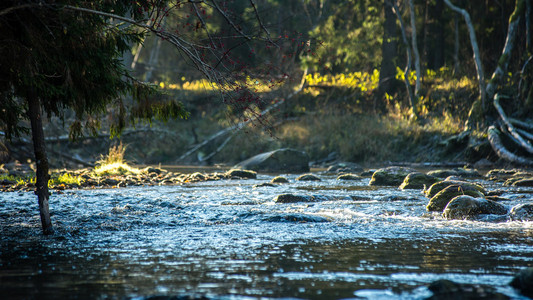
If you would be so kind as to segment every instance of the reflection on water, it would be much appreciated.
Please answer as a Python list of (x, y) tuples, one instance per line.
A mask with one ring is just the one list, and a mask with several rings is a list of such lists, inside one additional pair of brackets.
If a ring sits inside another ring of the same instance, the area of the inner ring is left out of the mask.
[[(51, 206), (57, 234), (50, 237), (41, 237), (34, 195), (30, 193), (0, 193), (0, 224), (2, 231), (0, 242), (0, 294), (15, 299), (46, 299), (69, 298), (94, 299), (145, 297), (160, 295), (188, 295), (218, 298), (271, 297), (293, 297), (313, 299), (335, 299), (352, 297), (421, 299), (431, 296), (426, 284), (439, 279), (493, 287), (499, 292), (516, 299), (521, 297), (507, 285), (515, 273), (524, 267), (533, 266), (533, 222), (449, 221), (425, 211), (427, 201), (419, 191), (400, 191), (391, 188), (367, 189), (368, 180), (346, 183), (324, 177), (321, 183), (294, 182), (277, 187), (253, 188), (253, 185), (269, 180), (270, 176), (260, 176), (259, 180), (238, 180), (200, 183), (183, 186), (141, 187), (110, 190), (72, 191), (52, 197)], [(315, 196), (321, 201), (310, 203), (275, 204), (272, 199), (282, 192)], [(532, 200), (531, 194), (521, 192), (504, 194), (511, 201), (504, 203), (510, 206)]]

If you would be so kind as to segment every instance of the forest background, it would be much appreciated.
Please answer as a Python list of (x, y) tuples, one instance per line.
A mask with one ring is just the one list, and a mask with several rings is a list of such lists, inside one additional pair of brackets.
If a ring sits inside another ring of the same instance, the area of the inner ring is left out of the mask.
[[(253, 1), (222, 1), (228, 18), (213, 16), (213, 6), (206, 5), (199, 15), (188, 9), (174, 10), (161, 25), (191, 40), (208, 38), (200, 28), (225, 41), (229, 57), (241, 66), (239, 79), (254, 95), (232, 100), (221, 96), (221, 86), (212, 82), (177, 49), (160, 37), (150, 33), (123, 55), (123, 63), (137, 79), (155, 84), (169, 98), (177, 99), (189, 113), (187, 119), (130, 123), (126, 124), (121, 135), (114, 134), (112, 124), (121, 107), (111, 105), (99, 116), (97, 132), (86, 131), (73, 142), (68, 133), (77, 121), (75, 111), (67, 112), (62, 119), (51, 115), (43, 120), (50, 162), (53, 167), (76, 167), (92, 164), (113, 145), (123, 143), (127, 148), (125, 160), (138, 164), (232, 164), (259, 153), (284, 147), (306, 151), (314, 162), (326, 162), (333, 159), (356, 162), (368, 165), (386, 162), (477, 162), (483, 159), (495, 162), (500, 159), (489, 142), (489, 125), (497, 124), (498, 129), (505, 131), (507, 127), (498, 118), (497, 108), (483, 103), (482, 114), (477, 113), (481, 99), (479, 75), (467, 24), (464, 17), (441, 0), (403, 1), (348, 0), (344, 1), (310, 0), (259, 0)], [(508, 116), (531, 125), (533, 106), (531, 84), (533, 68), (531, 63), (530, 1), (520, 1), (523, 10), (517, 31), (514, 51), (505, 59), (506, 67), (497, 91), (502, 95), (501, 105)], [(468, 12), (476, 35), (480, 61), (487, 79), (500, 67), (512, 16), (518, 5), (513, 0), (454, 1), (454, 4)], [(1, 162), (32, 160), (33, 154), (29, 136), (3, 141)], [(239, 38), (227, 38), (237, 30), (265, 29), (272, 42), (245, 43)], [(503, 138), (516, 155), (531, 158), (531, 154), (512, 145), (513, 139)], [(203, 13), (206, 23), (197, 21)]]

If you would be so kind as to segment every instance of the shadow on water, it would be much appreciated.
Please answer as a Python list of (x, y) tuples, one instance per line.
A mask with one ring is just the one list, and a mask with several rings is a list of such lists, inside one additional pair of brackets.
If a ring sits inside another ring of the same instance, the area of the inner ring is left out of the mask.
[[(9, 299), (56, 299), (65, 298), (88, 299), (142, 299), (153, 296), (205, 296), (209, 298), (244, 299), (248, 297), (294, 297), (310, 299), (370, 298), (423, 299), (432, 295), (426, 286), (435, 280), (443, 279), (495, 289), (497, 293), (516, 299), (522, 298), (507, 285), (514, 274), (524, 267), (533, 266), (533, 225), (529, 222), (515, 222), (451, 221), (425, 211), (426, 200), (420, 195), (420, 191), (400, 191), (390, 188), (368, 189), (365, 182), (340, 184), (327, 178), (319, 184), (301, 183), (294, 183), (272, 188), (252, 188), (257, 184), (271, 179), (265, 176), (255, 180), (209, 182), (178, 186), (144, 187), (88, 191), (70, 191), (52, 197), (51, 205), (57, 233), (48, 237), (41, 236), (34, 195), (27, 193), (4, 193), (0, 195), (0, 295), (10, 295)], [(276, 204), (271, 200), (280, 193), (318, 193), (325, 192), (320, 201), (311, 203)], [(509, 194), (509, 205), (532, 200)]]

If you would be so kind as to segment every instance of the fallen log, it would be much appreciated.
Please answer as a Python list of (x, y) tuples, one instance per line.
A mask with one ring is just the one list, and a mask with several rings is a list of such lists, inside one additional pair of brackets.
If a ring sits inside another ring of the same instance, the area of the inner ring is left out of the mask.
[(510, 162), (515, 163), (526, 165), (533, 165), (533, 160), (528, 159), (517, 155), (513, 153), (506, 149), (501, 140), (499, 135), (500, 133), (498, 129), (494, 126), (490, 126), (488, 129), (488, 139), (491, 146), (498, 156), (503, 159)]

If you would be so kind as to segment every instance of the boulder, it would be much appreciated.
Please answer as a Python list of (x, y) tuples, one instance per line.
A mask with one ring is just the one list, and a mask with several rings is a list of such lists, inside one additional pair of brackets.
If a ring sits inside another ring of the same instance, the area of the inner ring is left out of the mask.
[(278, 176), (274, 177), (271, 181), (271, 183), (287, 183), (289, 182), (287, 178), (281, 176)]
[(311, 196), (307, 196), (288, 194), (282, 194), (280, 195), (279, 195), (274, 198), (274, 202), (279, 203), (288, 203), (307, 202), (313, 202), (315, 201), (315, 197)]
[(482, 198), (485, 196), (478, 189), (470, 185), (449, 185), (434, 196), (430, 200), (426, 208), (429, 211), (437, 211), (442, 212), (450, 201), (454, 198), (461, 195), (466, 195), (471, 196), (477, 198)]
[(410, 173), (416, 172), (416, 170), (409, 168), (392, 166), (394, 167), (388, 167), (376, 170), (373, 174), (371, 179), (369, 183), (370, 186), (399, 186), (403, 182), (405, 177)]
[(522, 270), (516, 275), (510, 283), (510, 285), (520, 291), (520, 293), (528, 297), (533, 298), (533, 268), (530, 267)]
[(349, 173), (347, 174), (338, 175), (337, 180), (359, 180), (363, 178), (359, 176), (354, 174)]
[(448, 219), (462, 219), (474, 217), (481, 214), (485, 214), (504, 215), (508, 213), (507, 208), (503, 205), (499, 203), (493, 201), (480, 198), (476, 198), (466, 195), (458, 196), (452, 199), (448, 204), (444, 210), (443, 216)]
[(247, 170), (232, 169), (228, 171), (227, 171), (225, 175), (230, 178), (235, 177), (240, 178), (255, 179), (257, 178), (257, 174), (255, 171)]
[(428, 198), (432, 198), (433, 197), (439, 192), (448, 186), (452, 185), (471, 186), (479, 190), (482, 194), (486, 194), (487, 193), (485, 189), (480, 185), (464, 181), (450, 180), (444, 180), (446, 181), (442, 181), (435, 183), (428, 188), (425, 192), (425, 193)]
[(526, 203), (524, 204), (520, 204), (515, 206), (511, 208), (509, 216), (511, 220), (518, 221), (533, 221), (533, 203)]
[(419, 172), (412, 172), (414, 173), (409, 173), (404, 179), (402, 183), (399, 188), (403, 190), (404, 189), (422, 189), (426, 186), (428, 187), (435, 183), (442, 180), (439, 179), (439, 178), (432, 176)]
[(321, 179), (315, 175), (311, 174), (305, 174), (296, 178), (297, 181), (321, 181)]
[(305, 152), (294, 150), (295, 149), (283, 148), (285, 149), (280, 149), (269, 152), (259, 154), (246, 160), (241, 162), (233, 167), (236, 169), (252, 170), (258, 172), (276, 172), (299, 173), (309, 172), (309, 157)]

